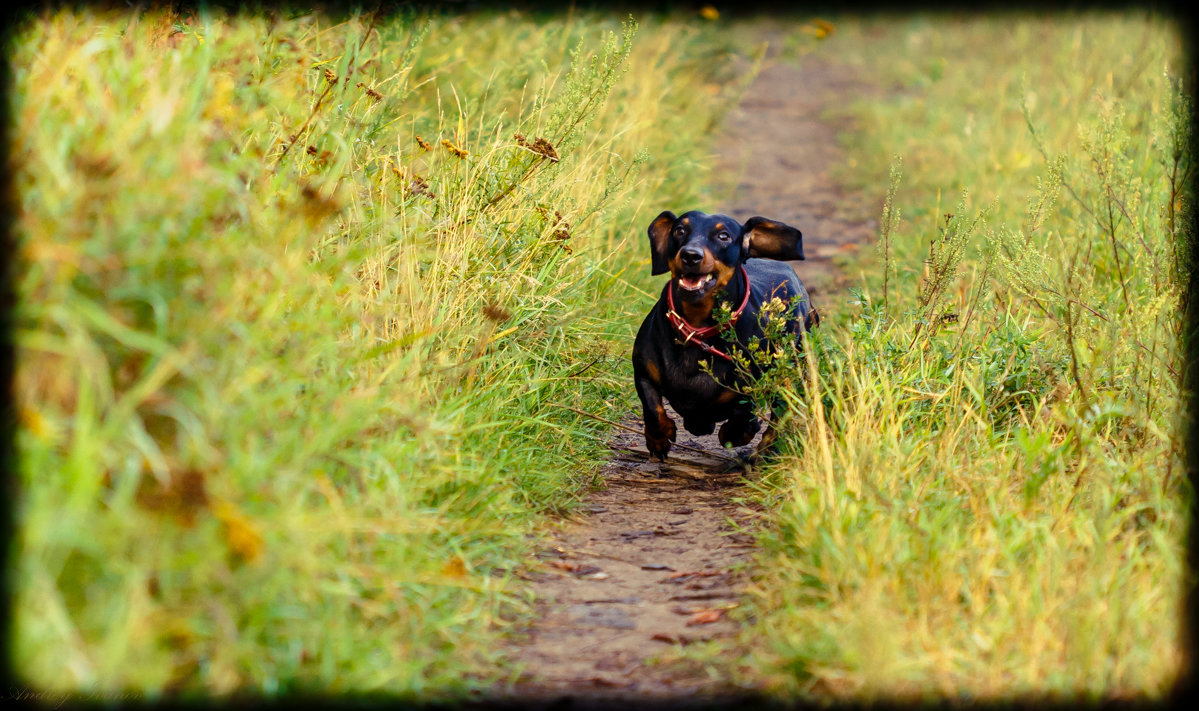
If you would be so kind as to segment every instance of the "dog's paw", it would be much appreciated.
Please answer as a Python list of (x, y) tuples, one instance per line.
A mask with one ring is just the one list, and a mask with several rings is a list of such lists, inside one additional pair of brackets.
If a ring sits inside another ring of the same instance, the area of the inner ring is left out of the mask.
[(655, 457), (664, 462), (671, 448), (671, 443), (676, 440), (676, 428), (673, 422), (668, 418), (664, 418), (660, 424), (662, 432), (652, 432), (648, 426), (645, 431), (646, 446), (651, 456)]
[(718, 434), (719, 440), (723, 446), (739, 447), (748, 444), (760, 429), (760, 423), (756, 418), (745, 422), (737, 422), (729, 420), (722, 425)]

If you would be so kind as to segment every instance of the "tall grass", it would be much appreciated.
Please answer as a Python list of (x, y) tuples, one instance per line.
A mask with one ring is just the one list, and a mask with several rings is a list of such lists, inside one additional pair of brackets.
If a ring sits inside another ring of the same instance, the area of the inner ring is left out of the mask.
[[(13, 44), (14, 179), (18, 190), (18, 481), (13, 660), (27, 683), (45, 691), (217, 694), (309, 690), (461, 695), (496, 678), (495, 638), (525, 610), (517, 571), (542, 513), (568, 510), (587, 484), (603, 432), (562, 405), (612, 417), (633, 408), (624, 355), (651, 285), (640, 226), (664, 206), (699, 204), (707, 189), (706, 133), (743, 88), (733, 56), (753, 49), (755, 33), (645, 17), (641, 28), (588, 12), (541, 20), (516, 12), (458, 16), (187, 15), (156, 11), (133, 14), (48, 12), (26, 21)], [(857, 122), (841, 178), (882, 205), (885, 242), (845, 320), (818, 328), (807, 359), (783, 377), (795, 416), (781, 431), (781, 454), (755, 485), (768, 517), (747, 638), (759, 649), (753, 666), (779, 693), (988, 696), (1024, 692), (1111, 697), (1162, 693), (1178, 671), (1183, 528), (1191, 497), (1180, 468), (1178, 311), (1191, 265), (1187, 105), (1174, 86), (1181, 54), (1175, 29), (1155, 19), (1093, 15), (1046, 18), (837, 20), (819, 37), (799, 28), (785, 46), (828, 53), (898, 87), (840, 110)]]
[(571, 507), (601, 451), (598, 427), (557, 404), (608, 414), (627, 405), (622, 349), (609, 336), (630, 331), (610, 305), (628, 267), (644, 261), (639, 228), (660, 205), (692, 201), (703, 187), (703, 168), (680, 157), (723, 105), (713, 79), (729, 75), (732, 49), (692, 23), (647, 22), (654, 41), (635, 40), (636, 24), (585, 13), (538, 20), (517, 12), (468, 16), (195, 15), (49, 11), (26, 21), (14, 39), (13, 147), (21, 268), (17, 314), (20, 489), (10, 577), (15, 589), (13, 661), (26, 683), (48, 691), (218, 694), (312, 690), (456, 695), (494, 679), (495, 638), (522, 610), (521, 586), (513, 579), (539, 514)]
[(819, 330), (807, 398), (792, 396), (794, 407), (806, 411), (782, 438), (784, 451), (757, 487), (770, 509), (752, 632), (770, 641), (760, 659), (780, 693), (967, 698), (1024, 694), (1100, 698), (1162, 695), (1180, 671), (1184, 528), (1192, 496), (1181, 470), (1179, 309), (1190, 263), (1181, 251), (1189, 241), (1189, 109), (1177, 87), (1182, 52), (1176, 29), (1152, 17), (1091, 15), (1048, 18), (894, 18), (837, 22), (838, 34), (817, 47), (896, 87), (851, 108), (858, 130), (846, 141), (855, 169), (842, 174), (885, 208), (880, 253), (861, 268), (870, 276), (855, 295), (856, 313)]

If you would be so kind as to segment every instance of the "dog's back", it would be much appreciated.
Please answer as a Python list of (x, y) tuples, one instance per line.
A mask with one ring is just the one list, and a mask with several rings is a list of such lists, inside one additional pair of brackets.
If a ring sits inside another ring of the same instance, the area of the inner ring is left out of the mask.
[(818, 319), (810, 301), (807, 291), (793, 268), (788, 263), (766, 259), (750, 258), (745, 263), (745, 267), (750, 277), (750, 302), (755, 305), (754, 312), (759, 313), (761, 306), (775, 298), (779, 298), (789, 306), (788, 328), (798, 335), (800, 326), (810, 329)]

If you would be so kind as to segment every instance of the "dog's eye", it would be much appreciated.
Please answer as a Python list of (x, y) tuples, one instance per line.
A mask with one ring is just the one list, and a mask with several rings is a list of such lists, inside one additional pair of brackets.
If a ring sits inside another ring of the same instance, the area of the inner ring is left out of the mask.
[(687, 232), (686, 226), (680, 226), (675, 228), (674, 233), (675, 237), (684, 237)]
[(729, 242), (730, 236), (726, 231), (721, 231), (716, 235), (717, 239), (723, 242)]

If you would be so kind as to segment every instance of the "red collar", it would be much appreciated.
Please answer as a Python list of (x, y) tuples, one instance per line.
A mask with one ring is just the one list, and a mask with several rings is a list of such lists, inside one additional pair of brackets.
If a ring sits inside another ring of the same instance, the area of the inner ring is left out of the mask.
[(726, 324), (696, 328), (692, 326), (676, 312), (673, 297), (673, 284), (667, 284), (667, 308), (666, 316), (668, 320), (682, 339), (683, 345), (694, 345), (706, 352), (720, 357), (732, 362), (731, 356), (706, 342), (708, 339), (734, 326), (745, 309), (749, 299), (750, 291), (749, 277), (746, 269), (743, 264), (740, 270), (744, 278), (745, 286), (743, 299)]

